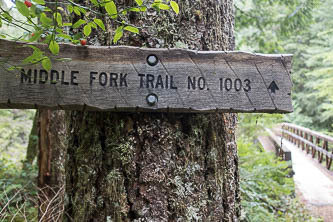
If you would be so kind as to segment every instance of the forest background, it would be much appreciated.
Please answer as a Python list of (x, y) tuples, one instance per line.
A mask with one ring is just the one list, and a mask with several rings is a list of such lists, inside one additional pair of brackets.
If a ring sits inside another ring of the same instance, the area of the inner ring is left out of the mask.
[[(235, 0), (236, 22), (236, 46), (238, 50), (265, 53), (294, 53), (292, 77), (294, 86), (292, 95), (294, 112), (286, 115), (273, 114), (239, 114), (238, 139), (239, 152), (241, 165), (242, 215), (242, 221), (298, 221), (320, 221), (320, 219), (312, 217), (294, 196), (295, 192), (292, 179), (287, 177), (286, 163), (281, 162), (271, 155), (263, 152), (261, 146), (255, 143), (257, 135), (262, 134), (262, 129), (285, 121), (294, 123), (326, 134), (333, 135), (333, 13), (333, 0), (283, 0), (279, 1), (267, 0)], [(23, 164), (26, 157), (26, 151), (35, 110), (0, 110), (0, 221), (36, 221), (38, 200), (36, 196), (37, 192), (35, 181), (37, 174), (36, 161), (31, 165)], [(29, 34), (25, 31), (9, 28), (4, 24), (0, 31), (0, 37), (10, 38)], [(3, 7), (6, 2), (0, 2)]]

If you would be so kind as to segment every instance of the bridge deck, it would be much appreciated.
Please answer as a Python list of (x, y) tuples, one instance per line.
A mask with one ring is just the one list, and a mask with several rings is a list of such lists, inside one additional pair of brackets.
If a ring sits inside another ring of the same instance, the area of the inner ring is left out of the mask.
[(325, 167), (319, 164), (317, 160), (312, 158), (311, 154), (307, 154), (304, 151), (285, 139), (283, 139), (283, 143), (291, 152), (292, 156), (292, 160), (293, 170), (295, 174), (293, 177), (298, 191), (300, 194), (301, 198), (307, 206), (315, 215), (320, 216), (324, 219), (324, 222), (333, 222), (333, 175), (332, 171), (328, 171)]
[(309, 203), (313, 205), (333, 205), (333, 176), (323, 167), (317, 165), (316, 160), (312, 159), (310, 154), (308, 155), (303, 151), (287, 140), (283, 139), (283, 143), (292, 153), (292, 159), (293, 169), (295, 173), (294, 180), (297, 186), (302, 193), (305, 200)]

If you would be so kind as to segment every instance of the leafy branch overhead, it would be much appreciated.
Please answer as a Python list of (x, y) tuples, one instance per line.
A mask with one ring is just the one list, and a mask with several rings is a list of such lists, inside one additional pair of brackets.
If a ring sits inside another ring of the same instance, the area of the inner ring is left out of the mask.
[[(0, 6), (0, 27), (5, 23), (19, 29), (24, 30), (25, 34), (15, 40), (30, 42), (39, 42), (47, 44), (50, 52), (56, 56), (59, 52), (59, 43), (66, 42), (83, 45), (87, 44), (85, 38), (87, 38), (92, 34), (94, 29), (101, 29), (106, 32), (106, 27), (105, 20), (100, 18), (109, 18), (117, 25), (113, 37), (113, 43), (116, 44), (123, 36), (124, 32), (129, 32), (136, 35), (140, 32), (140, 28), (128, 23), (129, 12), (144, 13), (150, 8), (157, 11), (164, 10), (170, 10), (179, 15), (179, 7), (176, 1), (164, 0), (135, 0), (135, 4), (133, 7), (125, 8), (118, 7), (115, 1), (111, 0), (90, 0), (91, 6), (89, 7), (81, 5), (70, 0), (50, 2), (47, 3), (43, 0), (24, 0), (17, 0), (15, 7), (20, 14), (24, 17), (24, 20), (16, 19), (9, 11)], [(41, 63), (44, 69), (50, 70), (52, 65), (49, 57), (37, 48), (33, 48), (33, 53), (25, 61), (25, 65), (32, 64)], [(10, 38), (10, 35), (0, 35), (0, 38)]]

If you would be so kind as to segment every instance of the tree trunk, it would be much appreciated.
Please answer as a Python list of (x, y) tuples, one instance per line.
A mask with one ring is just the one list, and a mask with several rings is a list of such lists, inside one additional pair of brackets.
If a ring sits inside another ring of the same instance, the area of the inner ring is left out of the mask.
[[(235, 129), (237, 118), (235, 114), (217, 114), (129, 113), (93, 112), (72, 111), (66, 113), (69, 137), (68, 156), (66, 164), (66, 191), (67, 199), (66, 212), (68, 221), (238, 221), (240, 214), (240, 200), (237, 149), (235, 141)], [(231, 0), (219, 1), (208, 0), (204, 1), (191, 1), (185, 0), (179, 2), (181, 13), (177, 16), (170, 12), (160, 12), (148, 11), (147, 15), (130, 14), (131, 22), (139, 26), (145, 26), (137, 36), (126, 36), (121, 40), (121, 44), (154, 47), (182, 47), (201, 50), (232, 50), (234, 46), (233, 28), (234, 24), (233, 4)], [(97, 41), (102, 44), (110, 44), (110, 36), (96, 32), (97, 37), (90, 39), (91, 43)], [(109, 35), (116, 28), (107, 20)], [(118, 0), (117, 5), (126, 4)]]
[(26, 158), (24, 162), (24, 169), (26, 165), (27, 164), (32, 165), (33, 162), (37, 155), (38, 151), (38, 115), (39, 117), (38, 110), (37, 110), (35, 114), (31, 131), (29, 136), (29, 140), (27, 148), (26, 157)]
[(65, 134), (64, 116), (65, 112), (63, 111), (54, 111), (43, 109), (38, 110), (39, 116), (39, 144), (38, 167), (39, 171), (38, 178), (39, 214), (39, 221), (51, 222), (54, 221), (61, 221), (64, 205), (63, 201), (64, 197), (65, 175), (65, 158), (66, 144), (64, 143), (66, 135)]

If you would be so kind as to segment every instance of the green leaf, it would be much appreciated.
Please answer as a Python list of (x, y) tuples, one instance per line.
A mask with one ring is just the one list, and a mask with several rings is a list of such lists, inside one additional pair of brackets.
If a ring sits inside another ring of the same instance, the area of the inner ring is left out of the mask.
[(51, 61), (49, 57), (45, 56), (42, 61), (42, 66), (45, 70), (49, 71), (50, 69), (51, 71), (52, 65)]
[(63, 23), (63, 26), (72, 26), (72, 23)]
[(135, 0), (135, 1), (140, 7), (143, 3), (143, 0)]
[(159, 4), (159, 9), (165, 10), (169, 10), (171, 8), (167, 5), (162, 3)]
[(142, 12), (145, 12), (147, 9), (148, 8), (144, 6), (140, 8), (141, 13)]
[(86, 21), (81, 19), (78, 20), (78, 21), (73, 24), (73, 28), (76, 29), (74, 28), (78, 28), (82, 25), (86, 23)]
[(153, 8), (157, 10), (158, 11), (161, 9), (159, 7), (160, 3), (154, 3), (150, 6)]
[(22, 2), (18, 0), (16, 2), (16, 7), (17, 9), (23, 16), (28, 17), (29, 17), (30, 12), (27, 6)]
[(71, 40), (72, 40), (72, 37), (70, 35), (64, 34), (57, 34), (57, 37), (66, 39)]
[(35, 4), (33, 4), (30, 8), (30, 16), (33, 18), (37, 17), (36, 10), (37, 12), (37, 8)]
[(89, 24), (92, 28), (97, 29), (97, 25), (93, 22), (89, 22)]
[(117, 18), (117, 9), (115, 3), (112, 1), (108, 2), (107, 2), (105, 6), (105, 8), (107, 12), (111, 17), (112, 18), (114, 19)]
[(91, 26), (92, 25), (88, 24), (84, 26), (83, 32), (85, 36), (89, 36), (90, 35), (92, 30), (91, 31)]
[(45, 26), (48, 27), (46, 26), (51, 26), (53, 22), (52, 19), (47, 17), (45, 13), (41, 13), (40, 18), (41, 23)]
[(36, 62), (40, 61), (43, 56), (43, 52), (38, 48), (34, 46), (28, 45), (28, 47), (32, 48), (34, 50), (31, 56), (29, 56), (22, 61), (23, 64), (27, 64)]
[(98, 1), (96, 0), (89, 0), (96, 6), (98, 6)]
[(68, 13), (72, 13), (74, 8), (73, 7), (72, 5), (68, 5), (67, 8), (67, 10), (70, 12)]
[(81, 15), (81, 11), (80, 13), (79, 7), (75, 6), (74, 6), (73, 10), (76, 15), (80, 16)]
[(173, 10), (176, 14), (179, 14), (179, 7), (177, 3), (178, 2), (172, 1), (171, 0), (170, 4)]
[(131, 26), (127, 26), (123, 29), (129, 31), (130, 31), (130, 32), (138, 34), (139, 33), (139, 29), (135, 27)]
[(129, 11), (140, 12), (140, 9), (136, 7), (132, 7), (134, 8), (130, 8)]
[(55, 12), (57, 13), (54, 13), (54, 17), (56, 20), (59, 27), (62, 27), (62, 17), (60, 13), (59, 12)]
[(116, 29), (115, 34), (113, 40), (113, 42), (114, 44), (118, 42), (119, 38), (120, 40), (123, 35), (123, 26), (120, 26)]
[(31, 0), (37, 4), (41, 5), (45, 5), (45, 1), (43, 0)]
[(102, 20), (100, 19), (95, 18), (94, 21), (104, 32), (105, 30), (105, 26)]
[(57, 55), (59, 52), (59, 46), (57, 42), (53, 40), (51, 40), (49, 46), (49, 48), (51, 52), (53, 55)]
[(56, 28), (56, 32), (61, 33), (65, 32), (64, 31), (64, 30), (60, 28)]
[(79, 11), (83, 14), (86, 14), (87, 11), (83, 8), (81, 7), (77, 7)]

